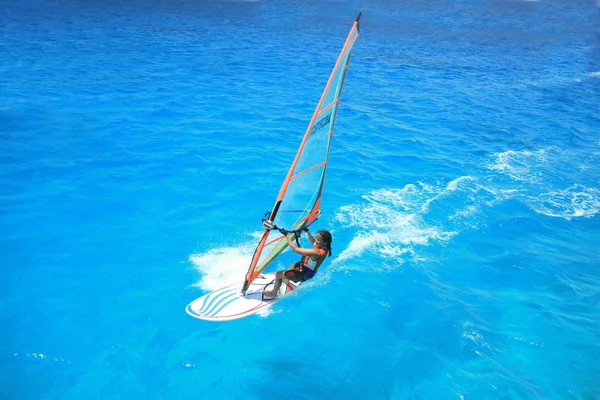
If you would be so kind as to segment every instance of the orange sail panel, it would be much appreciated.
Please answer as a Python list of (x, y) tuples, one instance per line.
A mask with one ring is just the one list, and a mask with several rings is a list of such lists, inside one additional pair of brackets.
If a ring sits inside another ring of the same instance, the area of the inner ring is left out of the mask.
[[(352, 49), (359, 35), (359, 22), (361, 14), (360, 12), (350, 31), (300, 145), (298, 151), (279, 192), (278, 197), (268, 219), (277, 226), (291, 231), (311, 224), (320, 216), (320, 207), (330, 148), (333, 133), (340, 99), (347, 72)], [(288, 247), (287, 241), (278, 231), (265, 229), (253, 256), (245, 281), (245, 288), (276, 258)]]

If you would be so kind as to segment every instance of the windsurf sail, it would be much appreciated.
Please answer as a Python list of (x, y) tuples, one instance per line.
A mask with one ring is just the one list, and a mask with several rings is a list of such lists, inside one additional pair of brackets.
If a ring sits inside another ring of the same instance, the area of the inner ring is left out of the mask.
[[(282, 185), (273, 208), (266, 216), (268, 223), (288, 230), (297, 230), (310, 225), (320, 216), (320, 208), (331, 142), (341, 95), (347, 72), (352, 49), (359, 35), (359, 21), (362, 13), (359, 13), (349, 33), (302, 140), (296, 155)], [(247, 273), (242, 291), (244, 293), (250, 283), (282, 253), (288, 246), (286, 238), (278, 230), (265, 229), (257, 246)]]

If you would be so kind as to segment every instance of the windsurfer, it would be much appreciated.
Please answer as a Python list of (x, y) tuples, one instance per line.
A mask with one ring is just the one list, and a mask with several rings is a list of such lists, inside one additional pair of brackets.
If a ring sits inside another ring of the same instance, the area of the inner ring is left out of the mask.
[(262, 291), (263, 295), (269, 297), (276, 297), (282, 283), (288, 283), (288, 281), (303, 282), (313, 277), (328, 254), (331, 256), (331, 247), (332, 237), (331, 233), (325, 230), (321, 230), (317, 232), (315, 239), (311, 234), (306, 227), (305, 230), (309, 240), (314, 248), (304, 248), (295, 245), (292, 239), (295, 236), (290, 234), (285, 235), (291, 250), (303, 256), (301, 261), (292, 264), (288, 270), (280, 271), (277, 272), (273, 289), (269, 291)]

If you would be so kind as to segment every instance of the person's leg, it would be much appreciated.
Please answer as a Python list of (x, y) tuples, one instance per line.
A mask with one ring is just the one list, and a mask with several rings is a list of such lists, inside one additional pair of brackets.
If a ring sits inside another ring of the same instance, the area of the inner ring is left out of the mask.
[(275, 280), (273, 289), (269, 291), (264, 291), (261, 293), (265, 296), (272, 297), (276, 297), (279, 289), (282, 283), (284, 274), (285, 271), (278, 271), (275, 276)]
[(273, 289), (269, 291), (264, 291), (262, 292), (264, 296), (272, 297), (276, 297), (280, 288), (282, 283), (288, 284), (290, 280), (295, 282), (299, 282), (304, 281), (303, 273), (297, 269), (292, 268), (285, 271), (280, 271), (276, 273), (276, 275)]
[(295, 263), (294, 263), (290, 265), (289, 270), (301, 270), (302, 264), (302, 262), (300, 261)]

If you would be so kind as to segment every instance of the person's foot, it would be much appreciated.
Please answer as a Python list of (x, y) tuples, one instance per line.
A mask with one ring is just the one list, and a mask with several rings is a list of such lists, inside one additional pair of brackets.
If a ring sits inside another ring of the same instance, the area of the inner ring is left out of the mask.
[(277, 293), (275, 291), (271, 290), (272, 291), (264, 291), (262, 292), (263, 296), (272, 297), (277, 297)]

